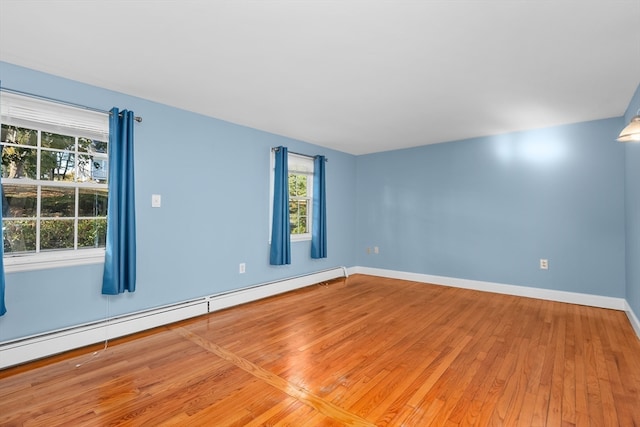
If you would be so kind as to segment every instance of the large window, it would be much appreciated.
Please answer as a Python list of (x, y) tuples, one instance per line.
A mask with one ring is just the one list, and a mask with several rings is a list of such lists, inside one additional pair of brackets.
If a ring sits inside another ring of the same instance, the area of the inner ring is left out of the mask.
[(1, 117), (2, 171), (4, 246), (5, 258), (44, 254), (49, 252), (72, 251), (67, 253), (72, 257), (83, 249), (104, 248), (106, 236), (108, 161), (107, 149), (108, 133), (108, 114), (86, 110), (9, 93), (0, 92)]

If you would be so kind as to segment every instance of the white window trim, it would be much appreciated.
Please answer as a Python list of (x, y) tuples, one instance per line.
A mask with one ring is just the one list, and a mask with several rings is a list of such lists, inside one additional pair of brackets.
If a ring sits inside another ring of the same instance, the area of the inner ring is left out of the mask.
[[(299, 155), (294, 153), (289, 153), (289, 173), (293, 172), (296, 173), (308, 175), (308, 181), (307, 194), (311, 196), (307, 197), (309, 201), (307, 207), (307, 219), (309, 232), (301, 234), (290, 234), (291, 242), (311, 241), (312, 237), (311, 230), (312, 225), (313, 203), (313, 186), (314, 164), (313, 158), (306, 156)], [(298, 161), (303, 167), (299, 169), (295, 169), (296, 161)], [(304, 166), (306, 166), (311, 169), (304, 169)]]
[(304, 233), (302, 234), (290, 234), (290, 239), (293, 244), (293, 242), (310, 241), (312, 237), (311, 233)]

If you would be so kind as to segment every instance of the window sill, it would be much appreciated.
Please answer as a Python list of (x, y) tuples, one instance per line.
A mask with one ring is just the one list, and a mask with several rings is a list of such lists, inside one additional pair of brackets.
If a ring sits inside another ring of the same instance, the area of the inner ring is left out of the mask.
[(82, 265), (103, 263), (105, 256), (105, 248), (99, 248), (97, 249), (85, 249), (77, 251), (60, 251), (35, 254), (12, 256), (5, 256), (3, 260), (5, 273), (11, 273), (47, 269)]
[(309, 241), (311, 240), (311, 236), (310, 232), (305, 234), (291, 234), (290, 237), (290, 242), (294, 243), (297, 242), (305, 241)]

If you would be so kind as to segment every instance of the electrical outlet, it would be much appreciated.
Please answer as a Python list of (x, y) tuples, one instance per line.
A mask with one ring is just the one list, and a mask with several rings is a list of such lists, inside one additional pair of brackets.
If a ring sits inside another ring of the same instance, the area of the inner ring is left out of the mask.
[(244, 263), (240, 263), (239, 266), (239, 274), (244, 274), (246, 271), (246, 264)]
[(546, 259), (540, 259), (539, 262), (539, 268), (544, 270), (548, 270), (549, 266), (548, 264), (548, 260)]
[(374, 248), (374, 254), (379, 254), (379, 248), (380, 247), (376, 246)]
[(366, 248), (366, 253), (369, 254), (371, 254), (371, 248), (369, 247)]
[(155, 208), (160, 208), (161, 206), (161, 195), (157, 194), (152, 194), (151, 203), (152, 207)]

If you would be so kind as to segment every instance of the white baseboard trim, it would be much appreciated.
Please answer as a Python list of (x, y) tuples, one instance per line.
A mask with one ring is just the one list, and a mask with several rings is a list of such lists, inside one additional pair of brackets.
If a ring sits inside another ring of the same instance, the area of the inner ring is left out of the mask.
[(431, 275), (390, 270), (365, 267), (355, 267), (349, 270), (353, 274), (357, 273), (440, 285), (497, 293), (541, 299), (617, 310), (627, 311), (628, 304), (625, 299), (619, 298), (571, 292), (496, 283)]
[(625, 311), (629, 320), (639, 339), (640, 339), (640, 321), (626, 300), (625, 302)]
[(83, 325), (25, 338), (0, 345), (0, 369), (38, 359), (115, 338), (207, 313), (208, 303), (205, 297), (201, 299), (136, 313)]
[(446, 277), (423, 274), (356, 266), (348, 269), (349, 274), (362, 274), (406, 280), (432, 284), (463, 288), (467, 289), (490, 292), (548, 300), (624, 311), (629, 319), (631, 325), (640, 340), (640, 321), (628, 303), (625, 299), (595, 295), (528, 287)]
[(625, 311), (636, 333), (640, 339), (640, 322), (625, 299), (518, 286), (479, 281), (364, 267), (337, 268), (276, 281), (139, 312), (116, 317), (106, 320), (77, 326), (7, 342), (0, 344), (0, 369), (5, 368), (107, 340), (120, 337), (237, 305), (246, 303), (340, 277), (347, 277), (352, 274), (363, 274), (484, 291), (599, 307)]
[(0, 344), (0, 369), (24, 363), (63, 352), (112, 339), (205, 314), (210, 312), (253, 301), (340, 277), (345, 277), (349, 274), (344, 266), (263, 284), (152, 309), (85, 324), (6, 342)]
[(267, 283), (247, 288), (236, 290), (226, 293), (215, 295), (210, 297), (209, 311), (211, 312), (261, 299), (304, 287), (334, 279), (340, 277), (347, 277), (348, 273), (346, 267), (339, 267), (314, 273)]

